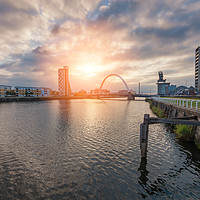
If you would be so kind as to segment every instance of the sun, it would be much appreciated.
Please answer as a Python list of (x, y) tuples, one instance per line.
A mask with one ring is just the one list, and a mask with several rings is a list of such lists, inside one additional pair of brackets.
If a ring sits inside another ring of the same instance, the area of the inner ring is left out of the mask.
[(80, 71), (80, 75), (88, 78), (91, 77), (96, 76), (98, 68), (97, 67), (97, 66), (89, 64), (86, 64), (82, 65), (76, 69), (79, 71)]
[(83, 69), (84, 73), (87, 77), (95, 76), (96, 75), (95, 68), (96, 67), (92, 66), (88, 65), (89, 66), (85, 66)]

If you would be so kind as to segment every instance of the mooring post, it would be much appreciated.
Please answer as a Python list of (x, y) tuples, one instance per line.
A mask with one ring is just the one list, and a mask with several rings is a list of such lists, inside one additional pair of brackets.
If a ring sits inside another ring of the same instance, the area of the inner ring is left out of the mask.
[(149, 119), (149, 114), (145, 114), (144, 117), (144, 121), (140, 126), (140, 145), (141, 153), (141, 157), (146, 158), (147, 152), (148, 139), (148, 135)]

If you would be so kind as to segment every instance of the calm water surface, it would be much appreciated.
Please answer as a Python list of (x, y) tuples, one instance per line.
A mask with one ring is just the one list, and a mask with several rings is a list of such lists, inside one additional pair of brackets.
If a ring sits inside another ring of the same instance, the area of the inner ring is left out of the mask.
[(143, 115), (147, 113), (153, 115), (147, 102), (141, 101), (111, 100), (72, 100), (66, 101), (33, 102), (5, 103), (0, 103), (0, 199), (95, 199), (188, 199), (200, 199), (200, 152), (190, 144), (180, 144), (173, 134), (169, 132), (164, 125), (151, 125), (149, 139), (148, 156), (147, 160), (141, 160), (139, 144), (139, 126), (143, 119)]

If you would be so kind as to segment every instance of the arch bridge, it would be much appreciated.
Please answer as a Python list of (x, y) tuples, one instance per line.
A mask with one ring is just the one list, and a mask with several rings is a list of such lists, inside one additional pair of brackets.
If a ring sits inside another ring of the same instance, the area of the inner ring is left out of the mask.
[(135, 99), (134, 92), (131, 90), (129, 88), (126, 82), (125, 81), (120, 75), (116, 74), (109, 74), (109, 75), (105, 77), (101, 84), (99, 91), (100, 95), (102, 95), (102, 88), (105, 82), (109, 77), (114, 76), (119, 78), (119, 80), (120, 78), (126, 88), (128, 92), (128, 100), (134, 100)]

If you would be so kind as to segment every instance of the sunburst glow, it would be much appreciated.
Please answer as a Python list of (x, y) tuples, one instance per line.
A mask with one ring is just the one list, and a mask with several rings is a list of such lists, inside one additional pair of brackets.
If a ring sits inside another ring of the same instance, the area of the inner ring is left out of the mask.
[(0, 50), (0, 69), (5, 69), (0, 75), (1, 84), (47, 86), (57, 90), (57, 69), (63, 66), (69, 66), (70, 76), (72, 89), (78, 90), (84, 87), (88, 90), (92, 89), (104, 79), (108, 74), (115, 73), (124, 76), (131, 89), (137, 90), (140, 81), (143, 88), (149, 89), (150, 86), (155, 93), (156, 88), (157, 72), (162, 70), (169, 82), (179, 85), (185, 84), (186, 80), (188, 85), (194, 85), (194, 49), (200, 44), (199, 35), (200, 27), (197, 22), (199, 18), (199, 4), (197, 0), (191, 1), (182, 0), (181, 3), (177, 0), (171, 1), (167, 0), (163, 0), (161, 5), (159, 0), (142, 1), (130, 0), (100, 0), (96, 1), (88, 0), (81, 1), (77, 0), (70, 1), (66, 0), (59, 0), (59, 4), (56, 0), (44, 1), (24, 1), (26, 0), (13, 1), (1, 0), (0, 6), (3, 11), (0, 20), (0, 41), (1, 45)]

